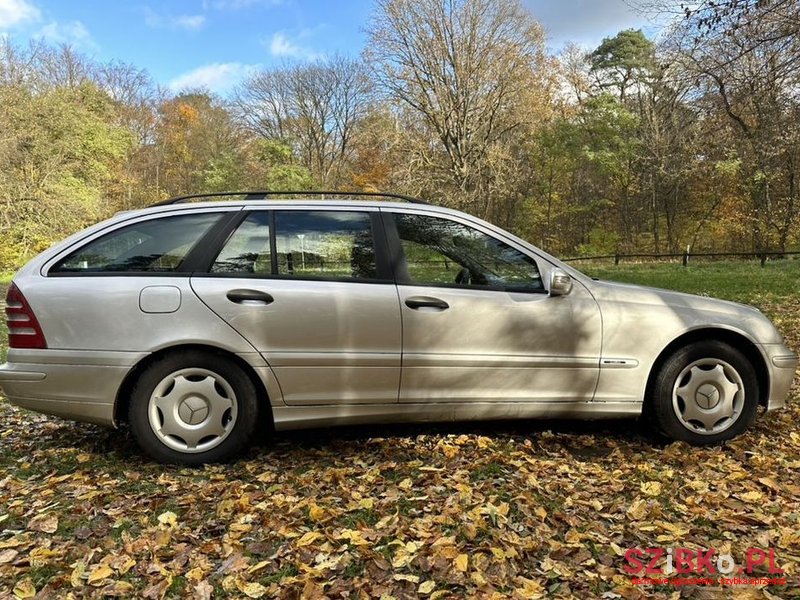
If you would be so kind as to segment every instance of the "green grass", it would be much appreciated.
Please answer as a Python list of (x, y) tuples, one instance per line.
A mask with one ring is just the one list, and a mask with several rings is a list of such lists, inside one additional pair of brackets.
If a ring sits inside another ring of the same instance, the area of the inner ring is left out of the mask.
[(773, 299), (796, 296), (800, 290), (800, 260), (770, 261), (763, 267), (756, 261), (693, 262), (687, 267), (673, 263), (621, 264), (616, 266), (604, 264), (574, 264), (574, 266), (586, 274), (600, 279), (670, 289), (694, 294), (750, 303), (763, 298)]
[[(7, 351), (7, 329), (4, 311), (0, 316), (0, 364), (5, 362)], [(8, 286), (0, 278), (0, 300), (4, 300)]]

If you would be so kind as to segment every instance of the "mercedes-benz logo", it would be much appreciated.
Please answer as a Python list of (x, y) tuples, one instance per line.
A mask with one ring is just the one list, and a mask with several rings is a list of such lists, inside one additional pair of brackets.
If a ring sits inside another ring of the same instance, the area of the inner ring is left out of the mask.
[(196, 425), (202, 423), (208, 415), (209, 410), (207, 402), (201, 398), (193, 396), (183, 400), (178, 410), (180, 418), (186, 423), (190, 425)]
[(702, 385), (697, 389), (696, 396), (696, 402), (701, 408), (710, 409), (717, 405), (720, 398), (719, 391), (714, 385), (707, 383)]

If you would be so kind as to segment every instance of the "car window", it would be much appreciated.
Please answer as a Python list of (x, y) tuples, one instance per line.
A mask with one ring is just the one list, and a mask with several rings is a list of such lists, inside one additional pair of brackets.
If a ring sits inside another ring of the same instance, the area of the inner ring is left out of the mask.
[(271, 274), (271, 258), (269, 224), (269, 212), (256, 212), (249, 215), (231, 236), (213, 263), (210, 271), (216, 273), (251, 273), (267, 275)]
[(220, 217), (221, 213), (194, 213), (189, 214), (151, 219), (120, 228), (90, 242), (57, 263), (49, 272), (53, 273), (128, 272), (169, 272), (177, 270), (183, 260), (194, 246)]
[(370, 215), (366, 212), (322, 211), (275, 211), (275, 241), (279, 276), (316, 277), (327, 279), (373, 279), (377, 277), (376, 260)]
[(458, 285), (472, 287), (500, 288), (511, 291), (543, 291), (544, 287), (535, 261), (530, 257), (501, 241), (478, 230), (456, 222), (432, 216), (396, 213), (394, 217), (407, 268), (408, 283), (420, 285)]

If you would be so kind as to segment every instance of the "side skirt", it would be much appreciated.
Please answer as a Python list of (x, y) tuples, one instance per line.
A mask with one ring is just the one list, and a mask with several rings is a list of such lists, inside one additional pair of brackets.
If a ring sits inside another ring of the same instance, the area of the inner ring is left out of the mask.
[(272, 406), (275, 430), (287, 430), (326, 426), (380, 423), (404, 423), (528, 419), (540, 418), (547, 419), (602, 419), (635, 418), (641, 414), (642, 404), (627, 402), (473, 402), (461, 404), (448, 403), (357, 405), (300, 406)]

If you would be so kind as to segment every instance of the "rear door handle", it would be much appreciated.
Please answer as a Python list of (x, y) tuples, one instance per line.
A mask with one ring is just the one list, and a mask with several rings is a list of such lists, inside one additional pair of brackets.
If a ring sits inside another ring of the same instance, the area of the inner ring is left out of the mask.
[(412, 309), (431, 308), (441, 310), (445, 310), (449, 308), (449, 304), (441, 299), (425, 296), (417, 296), (413, 297), (410, 297), (405, 300), (405, 305)]
[(229, 301), (239, 304), (260, 304), (267, 305), (273, 302), (274, 300), (273, 296), (268, 293), (256, 290), (248, 289), (234, 289), (227, 292), (226, 296)]

